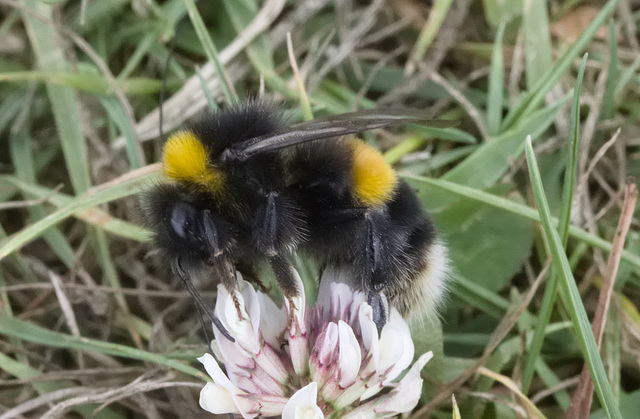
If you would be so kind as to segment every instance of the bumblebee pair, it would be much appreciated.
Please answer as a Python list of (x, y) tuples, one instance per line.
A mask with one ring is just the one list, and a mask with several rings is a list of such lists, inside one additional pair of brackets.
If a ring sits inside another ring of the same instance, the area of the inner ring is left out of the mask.
[(379, 330), (387, 322), (389, 303), (407, 317), (414, 310), (434, 312), (443, 297), (447, 261), (445, 248), (438, 239), (434, 225), (411, 188), (400, 179), (377, 151), (352, 135), (360, 132), (409, 122), (438, 127), (452, 126), (448, 121), (427, 120), (416, 110), (396, 109), (371, 110), (333, 116), (287, 126), (281, 110), (272, 102), (249, 101), (207, 116), (189, 128), (170, 137), (163, 149), (162, 166), (166, 180), (149, 191), (143, 199), (145, 217), (154, 233), (154, 243), (193, 295), (200, 310), (204, 310), (223, 333), (228, 334), (198, 294), (189, 277), (200, 273), (216, 279), (229, 289), (234, 289), (236, 269), (250, 272), (265, 259), (270, 264), (284, 296), (290, 300), (299, 294), (289, 259), (296, 251), (306, 255), (343, 278), (350, 278), (351, 286), (366, 292)]

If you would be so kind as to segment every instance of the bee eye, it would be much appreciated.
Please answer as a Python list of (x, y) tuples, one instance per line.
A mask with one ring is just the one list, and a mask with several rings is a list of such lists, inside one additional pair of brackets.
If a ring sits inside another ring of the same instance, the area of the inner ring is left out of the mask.
[(191, 205), (184, 203), (176, 203), (171, 210), (170, 221), (172, 232), (180, 238), (186, 241), (193, 241), (194, 230), (196, 222), (197, 210)]

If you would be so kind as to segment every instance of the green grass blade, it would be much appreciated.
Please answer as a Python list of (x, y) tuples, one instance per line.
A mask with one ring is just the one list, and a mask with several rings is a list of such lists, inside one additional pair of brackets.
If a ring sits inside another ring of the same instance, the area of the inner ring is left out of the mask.
[(618, 64), (619, 60), (618, 53), (618, 38), (616, 32), (616, 26), (613, 20), (611, 20), (609, 26), (609, 62), (607, 79), (600, 112), (600, 119), (608, 119), (612, 118), (614, 114), (616, 97), (615, 93), (616, 85), (616, 81), (618, 77)]
[[(145, 229), (136, 224), (119, 219), (96, 207), (76, 211), (73, 216), (114, 235), (131, 240), (142, 242), (148, 241), (151, 233)], [(38, 199), (44, 199), (53, 206), (60, 208), (67, 205), (73, 201), (73, 197), (59, 192), (55, 192), (48, 188), (23, 181), (15, 177), (9, 176), (3, 176), (0, 181), (8, 186), (12, 186)]]
[(640, 54), (633, 62), (630, 66), (625, 69), (622, 73), (617, 84), (616, 83), (615, 93), (616, 97), (620, 96), (620, 95), (625, 89), (629, 83), (633, 78), (640, 67)]
[[(576, 82), (572, 104), (568, 159), (565, 174), (560, 217), (558, 226), (559, 234), (564, 247), (567, 242), (570, 223), (571, 210), (576, 177), (579, 145), (580, 109), (579, 103), (580, 95), (588, 54), (584, 54)], [(522, 385), (523, 393), (527, 394), (543, 343), (544, 331), (550, 319), (556, 297), (557, 286), (559, 278), (557, 269), (552, 266), (545, 290), (540, 310), (538, 323), (534, 332), (534, 337), (525, 360), (522, 379)]]
[(557, 113), (570, 97), (566, 96), (553, 105), (535, 112), (512, 129), (489, 142), (483, 144), (470, 156), (447, 173), (443, 178), (448, 181), (480, 188), (491, 186), (501, 178), (508, 169), (510, 159), (514, 159), (521, 155), (524, 149), (523, 138), (529, 133), (535, 138), (543, 133), (553, 121)]
[(500, 128), (503, 110), (504, 88), (504, 61), (502, 49), (503, 38), (505, 27), (503, 22), (500, 26), (496, 35), (490, 66), (487, 107), (487, 129), (492, 136), (498, 135)]
[(208, 108), (211, 112), (218, 110), (218, 106), (213, 95), (206, 82), (206, 81), (202, 75), (201, 70), (198, 66), (195, 70), (201, 85), (204, 93), (207, 100)]
[(104, 97), (100, 98), (100, 103), (102, 104), (110, 118), (118, 127), (125, 139), (125, 149), (129, 164), (132, 169), (136, 169), (142, 167), (144, 164), (143, 158), (141, 154), (141, 149), (135, 138), (134, 130), (125, 114), (125, 113), (115, 95), (110, 97)]
[(568, 261), (560, 238), (554, 226), (545, 196), (539, 171), (530, 138), (527, 138), (525, 152), (528, 164), (531, 182), (542, 224), (554, 263), (560, 274), (560, 282), (561, 288), (566, 298), (567, 306), (583, 355), (591, 373), (595, 389), (601, 403), (606, 413), (609, 418), (622, 418), (620, 413), (604, 368), (590, 324)]
[[(400, 176), (408, 181), (413, 185), (419, 188), (424, 186), (433, 187), (428, 189), (430, 193), (435, 190), (440, 190), (461, 197), (469, 198), (513, 213), (536, 222), (540, 222), (541, 218), (535, 209), (515, 202), (508, 199), (485, 192), (465, 185), (458, 184), (441, 179), (436, 179), (400, 173)], [(569, 226), (569, 235), (592, 246), (603, 250), (606, 252), (611, 252), (611, 243), (597, 236), (591, 234), (575, 226)], [(640, 256), (625, 249), (622, 253), (622, 259), (634, 267), (640, 273)], [(552, 218), (554, 223), (558, 222), (557, 218)]]
[(412, 72), (415, 67), (423, 58), (428, 48), (432, 43), (436, 36), (452, 4), (452, 0), (435, 0), (429, 13), (429, 17), (423, 26), (417, 39), (410, 57), (411, 57), (407, 64), (407, 68), (408, 72)]
[[(34, 148), (30, 137), (24, 129), (16, 133), (12, 132), (10, 135), (10, 149), (11, 159), (16, 171), (16, 175), (26, 183), (35, 182), (36, 174), (33, 153)], [(43, 237), (48, 246), (64, 264), (67, 268), (71, 269), (75, 263), (75, 255), (71, 246), (61, 231), (56, 228), (52, 228), (43, 232)], [(47, 211), (43, 205), (37, 205), (26, 208), (32, 219), (38, 220), (47, 216)], [(22, 192), (26, 199), (34, 199), (28, 193)]]
[[(87, 156), (86, 144), (81, 130), (82, 124), (78, 113), (79, 105), (75, 93), (71, 88), (47, 84), (47, 92), (56, 124), (57, 132), (61, 143), (66, 165), (74, 189), (78, 194), (88, 189), (91, 185)], [(66, 71), (68, 66), (64, 57), (64, 52), (60, 46), (56, 44), (59, 37), (55, 35), (53, 29), (27, 13), (22, 14), (39, 67), (48, 71)], [(53, 11), (52, 7), (36, 0), (24, 0), (23, 5), (52, 20)]]
[[(144, 189), (148, 184), (149, 176), (145, 176), (138, 178), (129, 180), (115, 186), (100, 190), (90, 195), (77, 198), (68, 204), (34, 223), (15, 234), (5, 243), (0, 248), (0, 260), (4, 259), (7, 255), (18, 249), (22, 246), (41, 235), (44, 231), (79, 211), (137, 193)], [(4, 181), (4, 177), (0, 177), (0, 181)]]
[(0, 334), (47, 346), (70, 349), (98, 352), (121, 357), (140, 360), (159, 365), (164, 365), (184, 373), (201, 379), (208, 380), (207, 376), (202, 372), (179, 361), (160, 354), (145, 351), (123, 345), (55, 332), (16, 318), (10, 317), (0, 312)]
[(189, 16), (200, 41), (210, 62), (212, 62), (220, 80), (220, 85), (227, 104), (238, 103), (238, 98), (233, 86), (229, 80), (219, 58), (219, 55), (214, 43), (210, 36), (193, 0), (184, 0)]
[(553, 65), (547, 6), (546, 1), (532, 0), (524, 0), (522, 17), (523, 21), (524, 43), (527, 87), (530, 89), (537, 85), (545, 77), (547, 72)]
[(595, 35), (599, 27), (603, 25), (605, 21), (612, 11), (618, 4), (619, 0), (610, 0), (607, 3), (580, 36), (548, 70), (535, 86), (530, 91), (523, 95), (516, 105), (511, 110), (506, 117), (503, 123), (503, 129), (507, 129), (516, 124), (518, 120), (524, 117), (530, 113), (540, 105), (546, 95), (571, 66), (574, 60), (583, 50)]
[[(20, 362), (0, 352), (0, 369), (13, 376), (19, 379), (26, 380), (33, 379), (31, 384), (36, 391), (40, 394), (46, 394), (69, 387), (73, 384), (57, 381), (38, 381), (37, 379), (43, 372), (29, 366), (27, 362)], [(97, 405), (77, 405), (72, 409), (87, 419), (124, 419), (124, 417), (116, 413), (111, 409), (107, 408), (101, 409), (96, 412)]]

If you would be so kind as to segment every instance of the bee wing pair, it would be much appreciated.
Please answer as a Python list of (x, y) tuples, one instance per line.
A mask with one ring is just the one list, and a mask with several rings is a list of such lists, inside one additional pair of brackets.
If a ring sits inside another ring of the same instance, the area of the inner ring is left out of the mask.
[(223, 159), (245, 160), (256, 154), (273, 151), (303, 143), (322, 139), (339, 137), (365, 131), (397, 125), (404, 123), (415, 123), (436, 128), (448, 128), (457, 125), (455, 121), (437, 120), (425, 118), (423, 112), (413, 109), (394, 108), (390, 109), (374, 109), (336, 115), (312, 120), (292, 125), (281, 131), (271, 134), (257, 137), (244, 141), (229, 148), (223, 154)]

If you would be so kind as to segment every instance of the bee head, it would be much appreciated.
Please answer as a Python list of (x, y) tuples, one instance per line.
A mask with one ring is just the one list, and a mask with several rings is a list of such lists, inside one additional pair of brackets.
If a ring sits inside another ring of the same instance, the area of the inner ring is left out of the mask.
[(225, 252), (229, 252), (235, 242), (236, 231), (225, 219), (210, 210), (216, 206), (204, 193), (191, 189), (185, 185), (164, 183), (157, 186), (147, 193), (144, 210), (146, 217), (154, 234), (154, 239), (157, 248), (161, 250), (166, 257), (207, 263), (213, 258)]

